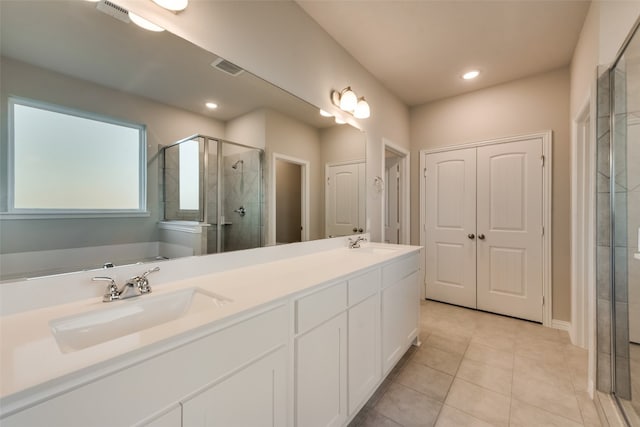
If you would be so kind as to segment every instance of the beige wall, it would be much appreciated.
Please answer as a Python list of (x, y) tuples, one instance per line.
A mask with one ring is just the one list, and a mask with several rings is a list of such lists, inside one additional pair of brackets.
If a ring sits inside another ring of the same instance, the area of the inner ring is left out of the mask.
[(156, 6), (153, 2), (136, 0), (114, 0), (117, 4), (150, 19), (182, 37), (229, 60), (313, 104), (328, 111), (337, 111), (330, 101), (330, 92), (351, 85), (357, 93), (366, 96), (372, 111), (370, 119), (356, 121), (367, 134), (367, 213), (373, 240), (379, 241), (381, 237), (381, 207), (373, 192), (373, 179), (382, 168), (382, 139), (386, 138), (405, 148), (409, 148), (409, 119), (408, 108), (382, 85), (297, 5), (291, 1), (193, 1), (184, 12), (173, 14)]
[[(266, 224), (270, 224), (271, 210), (272, 178), (271, 168), (274, 153), (284, 154), (299, 159), (310, 162), (309, 170), (310, 180), (309, 186), (310, 190), (309, 200), (310, 212), (309, 236), (312, 241), (323, 237), (323, 219), (324, 215), (322, 186), (323, 168), (320, 162), (320, 144), (319, 133), (317, 129), (308, 125), (304, 124), (272, 110), (266, 110), (266, 150), (265, 155), (266, 199), (266, 207), (267, 217)], [(273, 241), (275, 230), (267, 229), (267, 242)]]
[(276, 243), (288, 243), (301, 241), (301, 178), (301, 166), (296, 164), (281, 160), (278, 160), (276, 164), (276, 180), (277, 184), (276, 201)]
[[(7, 95), (24, 97), (104, 115), (146, 125), (148, 150), (147, 203), (150, 216), (141, 218), (47, 219), (6, 220), (0, 221), (0, 247), (3, 253), (116, 244), (154, 241), (158, 239), (157, 222), (162, 216), (159, 202), (158, 169), (157, 153), (159, 145), (167, 145), (192, 134), (199, 133), (216, 136), (224, 136), (224, 123), (210, 118), (155, 102), (148, 99), (117, 91), (85, 81), (76, 79), (6, 58), (2, 58), (0, 77), (1, 105), (7, 106)], [(6, 108), (1, 108), (0, 158), (5, 159), (8, 137)]]
[[(553, 319), (569, 320), (571, 316), (570, 297), (570, 206), (569, 191), (570, 180), (569, 143), (569, 72), (568, 67), (546, 73), (416, 107), (411, 110), (411, 131), (412, 171), (419, 171), (419, 150), (493, 139), (548, 130), (553, 130), (553, 212), (552, 216), (553, 234), (552, 240), (553, 262)], [(419, 173), (413, 173), (411, 179), (411, 240), (413, 244), (419, 244)]]
[(229, 141), (264, 149), (266, 145), (266, 115), (265, 110), (260, 109), (235, 118), (226, 122), (225, 133), (224, 138)]
[(333, 163), (366, 159), (366, 136), (359, 130), (350, 126), (344, 125), (338, 125), (320, 130), (321, 156), (321, 160), (322, 164)]

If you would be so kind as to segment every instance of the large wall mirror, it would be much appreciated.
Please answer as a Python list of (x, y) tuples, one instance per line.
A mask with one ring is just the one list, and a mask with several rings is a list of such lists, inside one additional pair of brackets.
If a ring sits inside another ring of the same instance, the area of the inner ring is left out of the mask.
[[(0, 160), (0, 280), (10, 280), (104, 267), (104, 263), (119, 265), (324, 238), (365, 231), (365, 133), (320, 115), (318, 108), (204, 50), (168, 32), (148, 32), (131, 23), (126, 13), (108, 2), (3, 0), (0, 4)], [(206, 103), (216, 103), (218, 108), (210, 109)]]

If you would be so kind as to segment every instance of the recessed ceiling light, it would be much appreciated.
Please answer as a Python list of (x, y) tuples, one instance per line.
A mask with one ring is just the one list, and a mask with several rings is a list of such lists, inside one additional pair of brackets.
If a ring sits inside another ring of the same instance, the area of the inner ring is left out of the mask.
[(211, 102), (206, 102), (205, 106), (210, 109), (214, 109), (218, 108), (218, 104)]
[(332, 117), (334, 116), (330, 113), (324, 110), (320, 109), (320, 115), (324, 117)]
[(466, 80), (470, 80), (476, 78), (480, 73), (480, 72), (476, 70), (473, 70), (466, 73), (461, 77)]
[(165, 29), (131, 12), (128, 12), (129, 17), (133, 23), (144, 29), (155, 32), (161, 32)]

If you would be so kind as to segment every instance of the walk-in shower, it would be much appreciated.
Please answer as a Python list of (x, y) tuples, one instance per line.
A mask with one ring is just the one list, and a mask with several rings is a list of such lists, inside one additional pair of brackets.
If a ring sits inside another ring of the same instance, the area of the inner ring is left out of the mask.
[(263, 246), (262, 208), (263, 178), (263, 150), (203, 135), (194, 135), (163, 148), (163, 162), (161, 185), (162, 202), (164, 211), (164, 220), (160, 227), (163, 232), (162, 240), (167, 246), (185, 248), (193, 247), (194, 255), (215, 253)]
[(603, 71), (598, 79), (597, 160), (597, 208), (596, 212), (597, 228), (596, 270), (597, 282), (597, 390), (606, 393), (612, 393), (630, 425), (640, 425), (640, 183), (640, 33), (636, 26), (613, 66)]

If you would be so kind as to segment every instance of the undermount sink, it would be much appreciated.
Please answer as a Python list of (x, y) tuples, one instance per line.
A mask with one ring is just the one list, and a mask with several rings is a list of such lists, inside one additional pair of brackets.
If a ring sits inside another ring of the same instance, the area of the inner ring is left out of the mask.
[(228, 298), (205, 291), (199, 288), (187, 289), (160, 295), (142, 296), (126, 300), (109, 303), (109, 307), (58, 319), (52, 320), (49, 325), (59, 347), (63, 353), (67, 353), (79, 350), (108, 341), (196, 313), (222, 306), (231, 302)]
[(394, 248), (377, 246), (373, 245), (364, 245), (359, 248), (350, 249), (353, 253), (376, 254), (381, 255), (385, 255), (395, 253), (398, 249)]

